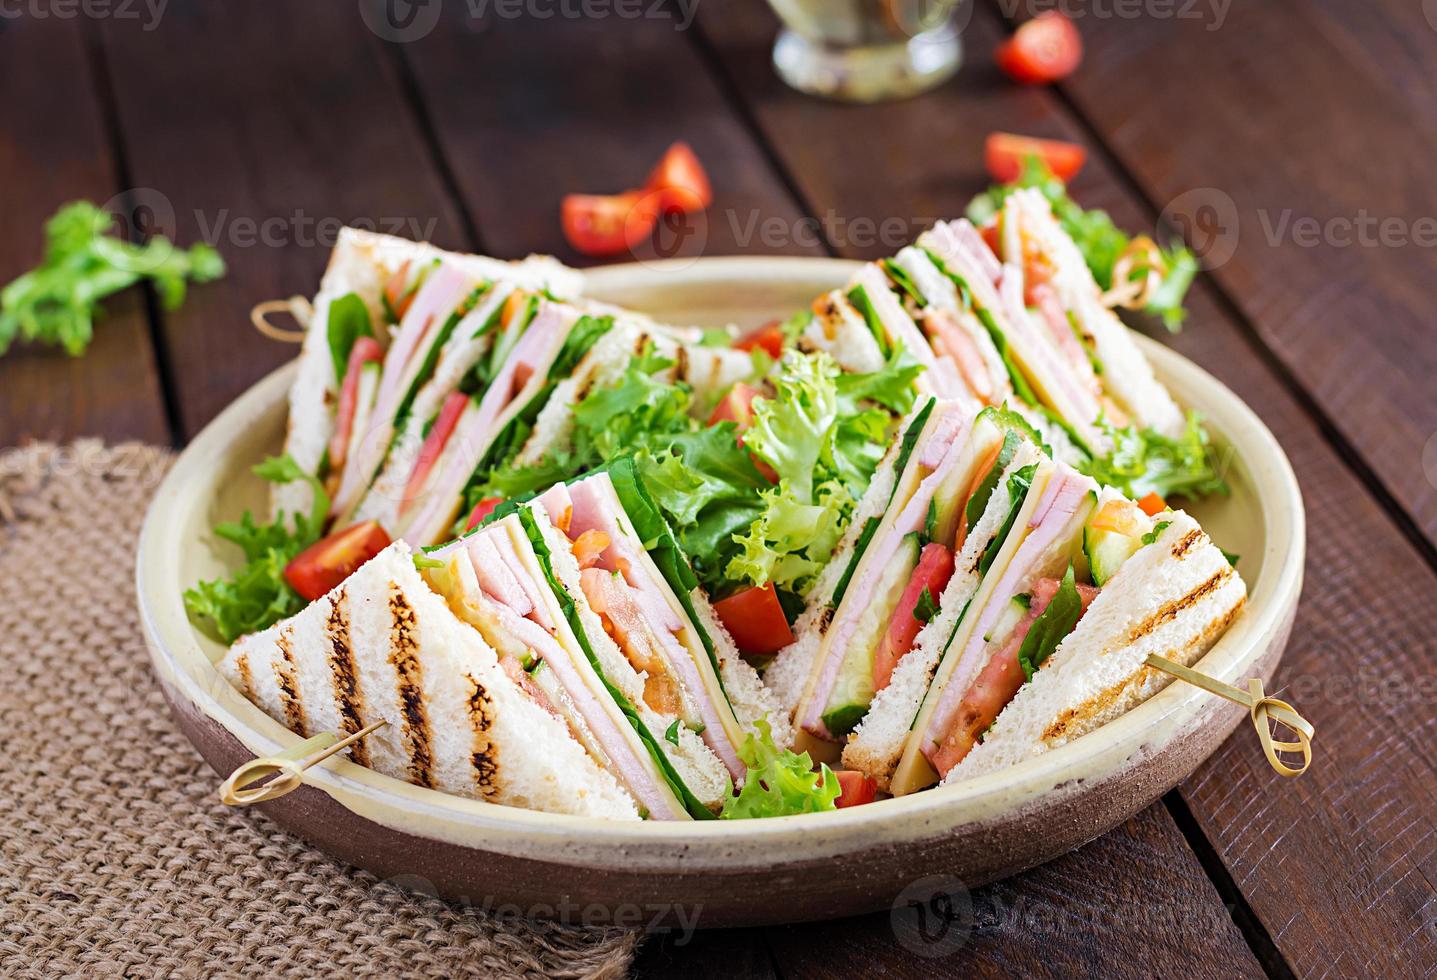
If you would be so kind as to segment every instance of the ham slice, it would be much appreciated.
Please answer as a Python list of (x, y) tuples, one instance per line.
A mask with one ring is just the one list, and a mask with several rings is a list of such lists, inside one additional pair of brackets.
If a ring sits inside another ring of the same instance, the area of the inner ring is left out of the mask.
[(991, 645), (984, 638), (992, 632), (1012, 597), (1023, 592), (1022, 584), (1032, 579), (1036, 564), (1048, 556), (1063, 534), (1070, 532), (1071, 522), (1093, 485), (1089, 479), (1064, 466), (1059, 466), (1047, 483), (1028, 523), (1028, 532), (1011, 560), (1002, 572), (977, 618), (923, 733), (919, 749), (933, 762), (940, 744), (955, 729), (961, 705), (989, 660), (984, 655)]

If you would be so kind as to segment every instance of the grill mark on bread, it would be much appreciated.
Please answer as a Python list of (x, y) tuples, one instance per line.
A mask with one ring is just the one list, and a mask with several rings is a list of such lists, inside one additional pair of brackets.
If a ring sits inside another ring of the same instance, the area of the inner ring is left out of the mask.
[[(1069, 740), (1089, 731), (1083, 723), (1100, 714), (1126, 696), (1129, 691), (1142, 690), (1155, 675), (1168, 676), (1144, 663), (1134, 673), (1076, 706), (1065, 710), (1045, 729), (1041, 737), (1042, 741), (1049, 743), (1059, 740)], [(1198, 654), (1205, 651), (1226, 631), (1245, 604), (1246, 596), (1240, 596), (1233, 605), (1207, 624), (1202, 631), (1182, 648), (1163, 651), (1160, 656), (1187, 665), (1196, 660)]]
[(674, 358), (675, 362), (675, 378), (679, 380), (688, 380), (690, 368), (689, 355), (686, 347), (678, 344)]
[[(332, 605), (325, 627), (329, 648), (329, 662), (335, 689), (335, 693), (344, 732), (353, 735), (362, 729), (363, 702), (356, 665), (350, 641), (347, 592), (341, 590)], [(349, 753), (354, 762), (367, 767), (370, 763), (369, 752), (363, 739), (350, 745)]]
[(246, 652), (238, 652), (234, 660), (234, 667), (239, 679), (239, 688), (242, 694), (250, 701), (255, 702), (254, 686), (248, 656)]
[(498, 748), (490, 734), (493, 721), (491, 700), (485, 688), (470, 676), (468, 694), (466, 702), (473, 738), (471, 757), (477, 791), (480, 798), (491, 801), (497, 800), (500, 793), (499, 777)]
[(1194, 528), (1188, 532), (1185, 536), (1173, 545), (1171, 553), (1174, 558), (1180, 559), (1195, 545), (1205, 536), (1200, 529)]
[(298, 688), (296, 665), (292, 649), (293, 629), (292, 624), (281, 629), (275, 640), (280, 656), (275, 662), (276, 679), (286, 724), (290, 729), (303, 737), (308, 737), (305, 712)]
[(1184, 612), (1221, 587), (1232, 575), (1231, 566), (1225, 566), (1210, 577), (1204, 582), (1183, 596), (1166, 603), (1148, 618), (1134, 627), (1128, 635), (1126, 643), (1130, 644), (1136, 642), (1166, 623), (1175, 619)]
[(825, 634), (831, 625), (836, 613), (835, 607), (829, 606), (825, 606), (820, 611), (817, 618), (816, 628), (820, 636)]
[(409, 752), (411, 780), (419, 785), (434, 789), (431, 736), (422, 686), (422, 670), (417, 655), (417, 626), (415, 613), (397, 584), (391, 582), (389, 604), (391, 618), (390, 661), (396, 671), (404, 738)]

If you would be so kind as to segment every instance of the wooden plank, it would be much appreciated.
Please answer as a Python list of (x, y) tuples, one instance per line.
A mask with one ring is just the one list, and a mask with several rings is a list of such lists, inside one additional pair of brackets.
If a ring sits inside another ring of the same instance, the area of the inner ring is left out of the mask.
[[(119, 190), (80, 25), (74, 20), (24, 18), (0, 21), (0, 89), (6, 104), (4, 134), (0, 139), (0, 182), (7, 232), (0, 240), (0, 285), (33, 268), (43, 256), (43, 224), (62, 203), (84, 197), (103, 204)], [(105, 302), (106, 316), (96, 324), (96, 339), (83, 358), (71, 358), (57, 348), (15, 346), (0, 361), (0, 447), (31, 438), (62, 441), (82, 435), (99, 435), (111, 440), (138, 439), (161, 444), (170, 442), (157, 370), (141, 294), (131, 291)]]
[(633, 966), (633, 976), (642, 980), (776, 980), (779, 976), (774, 967), (764, 929), (742, 929), (698, 931), (691, 933), (678, 931), (650, 936), (645, 939)]
[(1177, 976), (1188, 978), (1261, 977), (1265, 975), (1200, 866), (1186, 848), (1174, 853), (1172, 817), (1157, 803), (1119, 829), (1058, 860), (1008, 880), (958, 895), (947, 907), (936, 907), (920, 922), (916, 911), (905, 909), (853, 919), (770, 930), (774, 959), (786, 980), (829, 980), (837, 964), (864, 963), (864, 973), (898, 978), (965, 977)]
[[(1420, 737), (1432, 715), (1431, 632), (1426, 611), (1437, 605), (1437, 578), (1332, 448), (1295, 398), (1281, 385), (1248, 336), (1223, 313), (1205, 282), (1193, 294), (1191, 322), (1173, 345), (1213, 372), (1255, 408), (1284, 444), (1304, 489), (1309, 521), (1308, 592), (1278, 681), (1319, 728), (1319, 761), (1315, 770), (1296, 782), (1281, 781), (1266, 768), (1247, 733), (1233, 739), (1184, 788), (1184, 798), (1272, 941), (1298, 974), (1313, 973), (1417, 975), (1437, 957), (1432, 898), (1437, 852), (1437, 762)], [(985, 56), (1002, 32), (986, 9), (976, 13), (967, 35), (971, 62), (956, 82), (927, 97), (871, 111), (810, 101), (786, 91), (758, 62), (774, 21), (759, 3), (703, 10), (699, 23), (716, 46), (812, 207), (848, 214), (957, 215), (982, 184), (981, 138), (995, 128), (1083, 140), (1083, 130), (1044, 92), (1003, 84)], [(1075, 189), (1081, 201), (1109, 207), (1122, 224), (1151, 228), (1156, 216), (1137, 205), (1099, 153)], [(847, 254), (876, 255), (882, 248), (840, 248)], [(1400, 733), (1416, 729), (1418, 739), (1406, 742)]]
[[(688, 223), (670, 221), (634, 258), (725, 254), (744, 251), (822, 254), (818, 240), (790, 232), (801, 215), (694, 51), (670, 19), (561, 18), (473, 20), (464, 5), (452, 4), (431, 34), (397, 48), (412, 70), (460, 192), (476, 222), (485, 248), (505, 258), (547, 251), (574, 265), (594, 264), (570, 248), (560, 234), (560, 201), (565, 192), (614, 193), (640, 185), (671, 141), (688, 140), (711, 173), (716, 199), (708, 214)], [(777, 223), (777, 235), (762, 235), (761, 219)]]
[(195, 294), (182, 310), (164, 316), (164, 330), (177, 374), (179, 407), (185, 435), (191, 435), (258, 378), (294, 355), (294, 349), (257, 335), (246, 313), (260, 299), (314, 293), (339, 224), (360, 223), (457, 248), (469, 246), (387, 59), (351, 6), (255, 0), (241, 4), (189, 4), (170, 7), (160, 29), (148, 33), (129, 22), (108, 21), (102, 37), (112, 70), (123, 132), (136, 183), (153, 188), (172, 204), (181, 241), (203, 238), (217, 245), (231, 267), (226, 279)]
[(1083, 69), (1064, 87), (1084, 114), (1112, 140), (1113, 150), (1158, 208), (1170, 207), (1201, 244), (1211, 237), (1216, 247), (1214, 275), (1268, 345), (1321, 406), (1332, 423), (1431, 539), (1437, 543), (1437, 407), (1431, 396), (1437, 345), (1431, 342), (1431, 283), (1437, 270), (1437, 200), (1428, 162), (1437, 152), (1430, 60), (1437, 52), (1437, 7), (1414, 3), (1234, 4), (1218, 30), (1201, 18), (1080, 19), (1089, 50)]

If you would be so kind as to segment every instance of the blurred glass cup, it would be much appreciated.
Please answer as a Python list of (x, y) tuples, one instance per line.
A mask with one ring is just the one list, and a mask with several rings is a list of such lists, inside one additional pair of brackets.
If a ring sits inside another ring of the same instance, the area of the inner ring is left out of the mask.
[(778, 74), (793, 88), (812, 94), (852, 102), (872, 102), (910, 97), (928, 90), (952, 76), (961, 63), (960, 31), (954, 16), (956, 9), (973, 0), (768, 0), (784, 23), (774, 47), (773, 61)]

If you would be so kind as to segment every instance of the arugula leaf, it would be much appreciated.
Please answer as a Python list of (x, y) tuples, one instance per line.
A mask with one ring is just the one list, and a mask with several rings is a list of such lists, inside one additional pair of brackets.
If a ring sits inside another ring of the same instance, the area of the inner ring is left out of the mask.
[(330, 302), (326, 327), (328, 341), (337, 381), (343, 383), (348, 367), (348, 360), (354, 344), (361, 336), (374, 336), (370, 315), (362, 299), (356, 293), (348, 293)]
[[(1111, 289), (1115, 265), (1131, 241), (1130, 236), (1116, 226), (1108, 214), (1100, 209), (1084, 209), (1072, 200), (1063, 181), (1057, 178), (1038, 156), (1027, 158), (1017, 180), (1010, 184), (993, 186), (970, 202), (967, 214), (970, 220), (981, 226), (1000, 211), (1006, 198), (1016, 189), (1036, 187), (1049, 202), (1059, 223), (1077, 245), (1101, 289)], [(1179, 241), (1159, 250), (1168, 269), (1159, 287), (1150, 298), (1143, 311), (1160, 318), (1169, 331), (1178, 332), (1186, 313), (1182, 303), (1198, 268), (1196, 256)]]
[(253, 468), (253, 472), (271, 482), (280, 484), (303, 480), (310, 483), (315, 495), (311, 514), (294, 514), (292, 524), (282, 512), (273, 522), (260, 526), (247, 510), (239, 522), (228, 522), (215, 525), (215, 535), (239, 546), (247, 563), (230, 578), (202, 581), (184, 593), (185, 606), (192, 619), (210, 622), (214, 635), (227, 644), (246, 634), (261, 630), (303, 609), (306, 603), (283, 577), (284, 568), (298, 553), (319, 539), (331, 504), (320, 480), (302, 470), (289, 454), (267, 459)]
[(925, 587), (920, 595), (913, 611), (914, 619), (925, 624), (931, 621), (939, 612), (939, 604), (934, 598), (929, 588)]
[(1141, 536), (1142, 543), (1146, 545), (1155, 543), (1165, 529), (1171, 525), (1171, 521), (1161, 521), (1154, 525), (1153, 529)]
[(114, 216), (89, 202), (79, 201), (65, 205), (46, 223), (46, 250), (43, 263), (0, 289), (0, 355), (4, 354), (16, 339), (62, 346), (71, 357), (82, 354), (92, 340), (94, 318), (102, 313), (99, 301), (144, 279), (151, 280), (164, 307), (173, 310), (183, 302), (187, 281), (204, 282), (220, 278), (226, 269), (223, 260), (211, 246), (202, 242), (186, 250), (178, 249), (164, 236), (155, 236), (144, 245), (133, 244), (107, 234)]
[(834, 810), (840, 787), (836, 776), (827, 765), (822, 765), (817, 773), (813, 771), (813, 762), (808, 753), (797, 754), (775, 747), (767, 720), (759, 720), (737, 753), (748, 769), (746, 780), (738, 794), (725, 802), (721, 815), (722, 819), (743, 819), (780, 816)]
[(1183, 433), (1173, 439), (1151, 429), (1139, 430), (1133, 425), (1120, 429), (1099, 420), (1098, 427), (1106, 433), (1114, 447), (1108, 455), (1083, 461), (1078, 468), (1102, 484), (1113, 486), (1135, 501), (1153, 492), (1164, 498), (1183, 496), (1193, 498), (1215, 492), (1229, 493), (1228, 485), (1218, 471), (1217, 461), (1198, 413), (1189, 411)]
[(549, 378), (561, 378), (568, 377), (582, 359), (602, 337), (612, 329), (615, 319), (611, 316), (598, 316), (584, 315), (578, 319), (570, 330), (566, 339), (549, 372)]
[(978, 566), (980, 576), (985, 575), (996, 558), (1013, 527), (1024, 500), (1031, 487), (1033, 478), (1037, 470), (1037, 464), (1029, 464), (1012, 474), (1007, 481), (1007, 488), (1010, 498), (1011, 508), (1001, 529), (980, 556)]
[(1011, 462), (1022, 442), (1022, 438), (1015, 432), (1011, 430), (1005, 434), (998, 454), (989, 470), (975, 489), (966, 506), (965, 515), (968, 532), (971, 532), (981, 518), (993, 491), (1001, 478), (1003, 472)]
[(1081, 615), (1081, 600), (1076, 587), (1074, 567), (1070, 563), (1057, 592), (1042, 614), (1033, 622), (1019, 650), (1018, 659), (1027, 680), (1031, 680), (1036, 672), (1062, 641), (1072, 631)]

